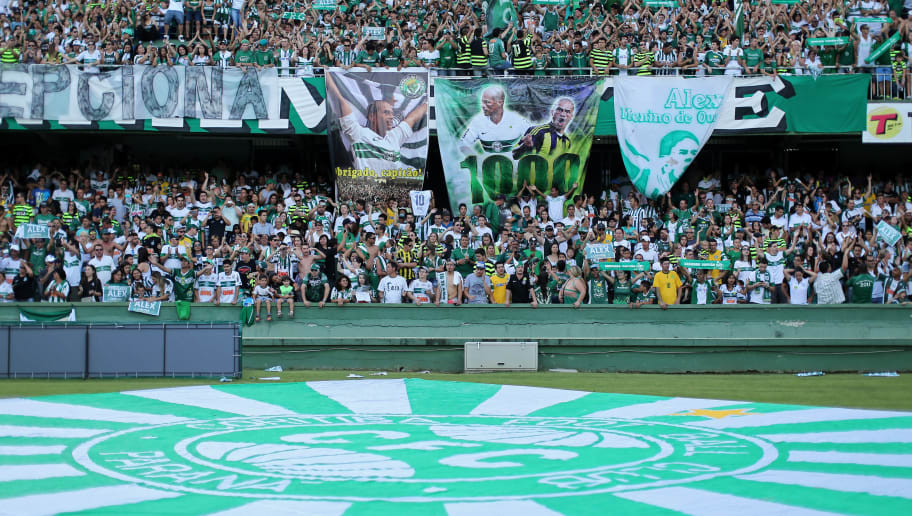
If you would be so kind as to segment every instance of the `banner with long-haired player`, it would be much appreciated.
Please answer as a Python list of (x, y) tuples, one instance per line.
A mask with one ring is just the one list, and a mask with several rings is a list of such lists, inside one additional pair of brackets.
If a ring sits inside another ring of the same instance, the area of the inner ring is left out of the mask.
[(438, 138), (451, 207), (455, 213), (461, 203), (469, 206), (493, 200), (499, 195), (514, 196), (528, 183), (547, 195), (554, 186), (562, 193), (570, 191), (575, 183), (579, 192), (584, 182), (586, 164), (592, 143), (602, 85), (600, 79), (586, 78), (534, 78), (447, 80), (439, 78), (435, 81), (435, 104)]
[(364, 199), (370, 202), (394, 198), (402, 205), (408, 205), (410, 190), (422, 190), (427, 159), (428, 137), (427, 113), (429, 92), (427, 71), (406, 69), (402, 71), (354, 72), (332, 69), (326, 75), (326, 89), (328, 104), (328, 137), (338, 200)]

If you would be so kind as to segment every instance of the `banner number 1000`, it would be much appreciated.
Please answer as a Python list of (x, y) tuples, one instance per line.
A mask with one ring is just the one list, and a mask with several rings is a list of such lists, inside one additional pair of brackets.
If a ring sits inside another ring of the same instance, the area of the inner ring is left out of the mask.
[(581, 163), (579, 155), (571, 153), (564, 153), (549, 161), (543, 156), (535, 154), (528, 154), (515, 161), (502, 154), (487, 155), (481, 162), (480, 177), (478, 166), (478, 156), (468, 156), (460, 163), (460, 167), (469, 171), (473, 204), (482, 203), (489, 199), (495, 198), (497, 194), (515, 195), (522, 186), (525, 181), (547, 194), (552, 186), (556, 186), (560, 191), (565, 192), (575, 183), (579, 182)]

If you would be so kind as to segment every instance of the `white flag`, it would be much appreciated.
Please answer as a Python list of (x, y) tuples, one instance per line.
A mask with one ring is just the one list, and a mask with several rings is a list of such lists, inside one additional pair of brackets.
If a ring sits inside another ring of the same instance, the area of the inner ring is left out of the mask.
[(429, 211), (429, 207), (432, 192), (428, 190), (429, 191), (410, 191), (410, 196), (412, 211), (416, 219), (425, 217)]
[(731, 76), (706, 77), (702, 78), (618, 76), (614, 82), (614, 105), (618, 139), (627, 172), (636, 189), (652, 199), (664, 195), (684, 173), (711, 135), (717, 121), (719, 110), (733, 81)]

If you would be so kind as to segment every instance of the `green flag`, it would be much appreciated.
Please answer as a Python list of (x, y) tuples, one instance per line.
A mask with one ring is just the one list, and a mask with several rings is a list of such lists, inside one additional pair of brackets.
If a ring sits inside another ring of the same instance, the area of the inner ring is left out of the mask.
[(495, 28), (505, 28), (512, 22), (516, 28), (521, 28), (521, 24), (518, 20), (517, 14), (513, 4), (510, 0), (485, 0), (486, 10), (486, 19), (489, 31)]
[(901, 35), (898, 31), (889, 38), (871, 52), (871, 53), (865, 60), (866, 63), (870, 63), (878, 58), (887, 51), (894, 45), (900, 41)]
[(743, 3), (736, 3), (734, 14), (735, 22), (735, 29), (736, 33), (739, 37), (743, 37), (744, 31), (744, 16)]

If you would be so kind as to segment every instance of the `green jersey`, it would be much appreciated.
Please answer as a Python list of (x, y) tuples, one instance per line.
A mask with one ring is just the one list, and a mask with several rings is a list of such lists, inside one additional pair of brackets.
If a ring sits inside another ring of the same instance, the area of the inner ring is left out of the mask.
[(392, 52), (384, 50), (381, 54), (381, 59), (385, 67), (393, 68), (398, 67), (400, 62), (402, 58), (402, 54), (400, 48), (394, 48)]
[(372, 67), (377, 66), (380, 61), (380, 54), (376, 52), (370, 53), (366, 51), (361, 51), (356, 58), (356, 62), (360, 64), (364, 64)]
[(712, 75), (719, 75), (723, 74), (724, 70), (723, 66), (724, 61), (724, 57), (720, 52), (710, 51), (705, 54), (704, 59), (704, 63), (712, 68)]
[(454, 47), (448, 40), (437, 47), (440, 53), (439, 64), (441, 68), (452, 68), (455, 64), (456, 55)]
[(743, 50), (743, 56), (746, 66), (751, 68), (758, 65), (763, 62), (763, 51), (760, 49), (747, 48)]
[[(552, 50), (548, 53), (550, 64), (550, 68), (567, 68), (569, 63), (569, 56), (567, 52), (563, 50), (559, 51)], [(561, 75), (562, 71), (560, 70), (553, 70), (549, 73), (552, 75)]]
[(173, 269), (171, 271), (173, 283), (175, 299), (177, 301), (185, 301), (192, 302), (194, 299), (194, 286), (196, 279), (195, 271), (191, 268), (185, 273), (180, 270), (182, 269)]
[[(471, 274), (474, 268), (474, 250), (470, 248), (465, 248), (455, 247), (451, 254), (451, 258), (457, 261), (456, 270), (465, 277), (469, 274)], [(457, 263), (463, 258), (467, 258), (466, 262), (462, 264)]]
[(589, 60), (588, 56), (585, 52), (581, 52), (572, 54), (570, 61), (570, 67), (579, 69), (573, 72), (576, 75), (588, 75), (588, 70)]
[(872, 294), (874, 285), (876, 278), (875, 278), (866, 272), (861, 274), (854, 276), (848, 280), (847, 285), (848, 286), (852, 287), (852, 291), (851, 304), (870, 304), (872, 301)]
[(255, 58), (254, 53), (250, 51), (239, 50), (234, 54), (235, 63), (242, 64), (250, 64), (254, 63)]
[(589, 304), (608, 304), (608, 293), (607, 280), (600, 276), (596, 279), (590, 279), (588, 282)]
[(269, 65), (274, 63), (274, 54), (272, 50), (257, 50), (254, 54), (255, 63), (261, 66)]
[(494, 67), (502, 65), (506, 60), (502, 57), (505, 53), (505, 47), (503, 41), (499, 38), (494, 38), (489, 46), (489, 66)]
[(632, 285), (630, 281), (626, 281), (616, 280), (614, 284), (614, 293), (613, 304), (628, 304), (631, 300), (631, 295)]
[(328, 284), (328, 280), (325, 274), (321, 273), (319, 277), (314, 277), (310, 274), (307, 275), (303, 281), (305, 285), (305, 300), (312, 302), (319, 302), (323, 300), (324, 292), (324, 285)]

